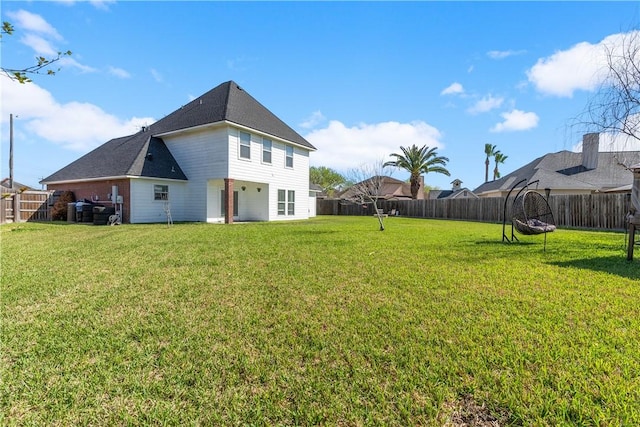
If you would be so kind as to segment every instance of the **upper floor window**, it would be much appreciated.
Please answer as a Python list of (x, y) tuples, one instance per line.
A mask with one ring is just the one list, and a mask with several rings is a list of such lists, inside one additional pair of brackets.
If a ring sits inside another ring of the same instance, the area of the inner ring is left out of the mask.
[(243, 159), (250, 159), (251, 147), (251, 136), (249, 133), (240, 131), (239, 145), (239, 157)]
[(293, 168), (293, 148), (294, 147), (286, 145), (288, 146), (285, 146), (285, 166), (289, 168)]
[(154, 200), (159, 200), (163, 201), (169, 199), (169, 186), (167, 185), (154, 185)]
[(264, 163), (268, 163), (268, 164), (272, 163), (272, 143), (271, 139), (263, 138), (262, 149), (262, 162)]

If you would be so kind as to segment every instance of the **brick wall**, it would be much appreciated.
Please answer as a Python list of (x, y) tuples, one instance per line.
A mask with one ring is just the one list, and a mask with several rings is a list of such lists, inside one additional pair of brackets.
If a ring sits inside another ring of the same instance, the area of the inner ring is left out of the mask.
[(109, 197), (112, 191), (112, 186), (116, 185), (118, 188), (118, 194), (123, 197), (123, 222), (129, 222), (130, 214), (130, 184), (128, 179), (93, 181), (62, 184), (55, 184), (47, 185), (48, 190), (72, 191), (77, 200), (87, 199), (106, 206), (113, 206)]

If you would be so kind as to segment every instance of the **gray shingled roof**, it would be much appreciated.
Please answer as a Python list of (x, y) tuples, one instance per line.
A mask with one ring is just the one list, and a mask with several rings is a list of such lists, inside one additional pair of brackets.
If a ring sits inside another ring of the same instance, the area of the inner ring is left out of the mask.
[(153, 137), (147, 132), (140, 132), (135, 135), (113, 139), (90, 152), (41, 181), (45, 183), (99, 178), (131, 176), (138, 176), (184, 180), (188, 179), (161, 139)]
[(599, 191), (631, 184), (633, 177), (631, 173), (619, 163), (629, 165), (640, 161), (640, 151), (626, 152), (598, 152), (598, 168), (590, 170), (582, 167), (582, 154), (568, 151), (561, 151), (556, 153), (551, 153), (541, 157), (499, 179), (482, 184), (473, 191), (477, 194), (494, 191), (502, 191), (507, 192), (518, 182), (523, 179), (530, 183), (539, 179), (538, 188), (545, 188), (571, 190), (584, 190)]
[(157, 135), (197, 126), (226, 121), (250, 128), (291, 142), (311, 150), (316, 148), (306, 140), (234, 82), (229, 80), (199, 97), (150, 126), (149, 130), (155, 135)]
[(312, 145), (232, 81), (223, 83), (151, 125), (146, 129), (132, 135), (111, 140), (41, 181), (44, 183), (105, 177), (128, 176), (140, 176), (186, 180), (187, 178), (161, 139), (155, 136), (203, 125), (227, 121), (256, 130), (293, 143), (311, 150), (316, 150)]

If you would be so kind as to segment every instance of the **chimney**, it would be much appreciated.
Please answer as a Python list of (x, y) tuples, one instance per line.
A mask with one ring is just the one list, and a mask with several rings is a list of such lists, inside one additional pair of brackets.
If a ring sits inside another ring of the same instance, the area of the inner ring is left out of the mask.
[(599, 139), (599, 133), (591, 133), (583, 135), (582, 152), (582, 166), (589, 170), (596, 169), (598, 165)]
[(456, 191), (461, 189), (462, 180), (461, 182), (459, 179), (455, 179), (451, 184), (452, 184), (452, 191)]

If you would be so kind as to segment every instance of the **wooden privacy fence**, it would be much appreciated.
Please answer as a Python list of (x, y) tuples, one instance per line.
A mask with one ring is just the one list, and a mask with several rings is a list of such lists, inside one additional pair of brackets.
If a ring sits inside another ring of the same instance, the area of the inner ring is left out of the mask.
[(47, 221), (51, 220), (51, 207), (53, 204), (53, 191), (25, 191), (21, 193), (3, 193), (0, 200), (0, 223), (15, 222), (38, 221)]
[[(589, 194), (587, 195), (551, 195), (548, 201), (554, 215), (557, 225), (569, 227), (616, 230), (626, 229), (625, 216), (630, 206), (630, 197), (626, 194)], [(505, 197), (492, 197), (494, 198), (464, 199), (448, 199), (440, 200), (436, 199), (418, 200), (380, 200), (377, 206), (387, 213), (395, 209), (401, 216), (419, 218), (448, 219), (488, 222), (502, 222), (505, 203)], [(317, 199), (317, 215), (373, 215), (374, 211), (371, 206), (366, 207), (336, 199)], [(507, 222), (510, 223), (510, 210), (514, 199), (512, 196), (507, 202)]]

